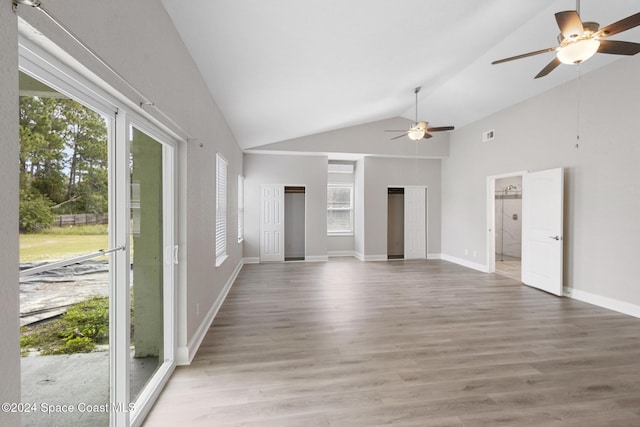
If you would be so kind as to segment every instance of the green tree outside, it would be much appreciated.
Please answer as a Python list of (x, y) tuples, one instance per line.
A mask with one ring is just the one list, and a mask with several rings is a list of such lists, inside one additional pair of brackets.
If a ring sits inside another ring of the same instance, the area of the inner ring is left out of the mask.
[(62, 98), (43, 98), (35, 96), (22, 96), (20, 100), (20, 231), (25, 232), (33, 232), (49, 226), (57, 214), (107, 213), (108, 209), (108, 173), (107, 128), (105, 121), (99, 114), (70, 99)]

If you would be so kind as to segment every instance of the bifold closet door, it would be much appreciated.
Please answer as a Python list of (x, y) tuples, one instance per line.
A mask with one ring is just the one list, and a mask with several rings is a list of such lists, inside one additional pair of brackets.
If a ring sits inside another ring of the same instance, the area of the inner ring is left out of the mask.
[(426, 187), (405, 187), (404, 192), (404, 201), (405, 205), (404, 214), (404, 259), (426, 259)]
[(261, 185), (261, 209), (260, 232), (260, 261), (284, 261), (284, 185)]

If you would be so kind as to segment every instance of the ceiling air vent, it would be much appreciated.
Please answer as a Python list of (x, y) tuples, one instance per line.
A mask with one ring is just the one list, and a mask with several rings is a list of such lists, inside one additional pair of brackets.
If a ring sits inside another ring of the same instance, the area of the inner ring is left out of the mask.
[(483, 142), (487, 142), (493, 140), (495, 136), (495, 130), (490, 130), (483, 133), (482, 140)]

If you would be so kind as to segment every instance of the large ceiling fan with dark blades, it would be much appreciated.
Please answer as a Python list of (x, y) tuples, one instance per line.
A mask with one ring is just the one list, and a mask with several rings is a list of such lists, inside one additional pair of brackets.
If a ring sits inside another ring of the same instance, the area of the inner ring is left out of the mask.
[(576, 10), (565, 11), (556, 13), (555, 18), (560, 30), (558, 37), (559, 46), (527, 53), (494, 61), (491, 64), (497, 64), (550, 52), (556, 52), (556, 57), (537, 74), (535, 78), (544, 77), (562, 63), (569, 64), (578, 64), (588, 59), (596, 53), (602, 53), (618, 55), (634, 55), (640, 52), (640, 43), (612, 40), (605, 40), (609, 37), (640, 25), (640, 12), (629, 16), (600, 29), (597, 22), (583, 22), (579, 15), (579, 1), (577, 1)]
[(431, 132), (449, 131), (454, 130), (454, 126), (429, 127), (428, 122), (424, 121), (418, 122), (417, 97), (421, 87), (414, 88), (416, 103), (416, 122), (407, 130), (385, 130), (385, 132), (402, 132), (402, 134), (390, 139), (393, 140), (406, 136), (413, 141), (418, 141), (422, 139), (427, 139), (432, 137)]

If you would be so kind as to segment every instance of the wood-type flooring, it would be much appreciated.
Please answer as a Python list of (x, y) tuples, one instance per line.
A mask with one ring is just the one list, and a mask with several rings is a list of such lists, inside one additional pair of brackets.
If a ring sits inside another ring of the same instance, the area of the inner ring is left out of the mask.
[(191, 365), (177, 368), (148, 417), (144, 426), (374, 426), (378, 425), (423, 426), (640, 426), (640, 320), (568, 298), (559, 298), (521, 284), (505, 276), (482, 273), (440, 260), (361, 262), (349, 257), (314, 263), (283, 263), (244, 265)]

